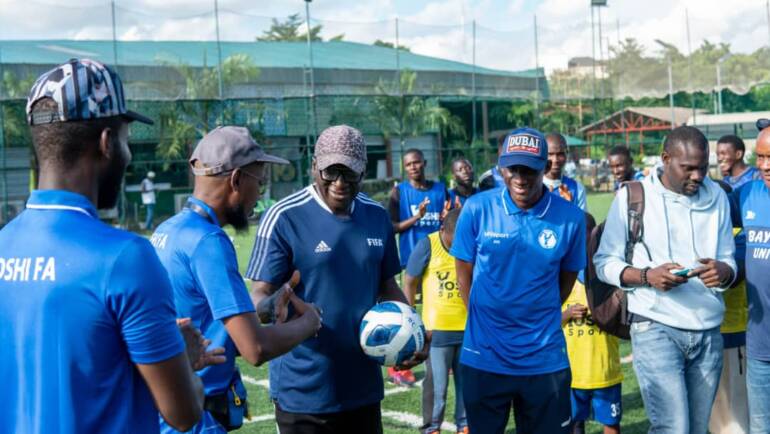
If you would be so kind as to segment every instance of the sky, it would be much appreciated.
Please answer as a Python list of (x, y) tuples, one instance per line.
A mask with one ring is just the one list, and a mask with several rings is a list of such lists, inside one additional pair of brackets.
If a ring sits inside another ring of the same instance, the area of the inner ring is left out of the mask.
[[(691, 46), (694, 50), (704, 40), (730, 43), (734, 52), (752, 52), (770, 41), (765, 0), (608, 0), (608, 6), (596, 12), (593, 51), (590, 1), (585, 0), (315, 0), (310, 4), (311, 24), (323, 24), (322, 36), (326, 38), (344, 33), (346, 40), (371, 44), (376, 39), (394, 42), (398, 18), (399, 43), (417, 53), (471, 63), (474, 56), (474, 21), (475, 25), (475, 58), (478, 65), (494, 69), (519, 70), (542, 66), (549, 71), (565, 67), (569, 58), (604, 53), (620, 39), (637, 38), (651, 55), (658, 50), (656, 38), (674, 44), (683, 52), (688, 52), (686, 13), (689, 17)], [(109, 0), (69, 0), (65, 2), (53, 0), (0, 0), (0, 39), (109, 39), (113, 36), (111, 6)], [(216, 38), (213, 0), (115, 0), (116, 36), (122, 40), (203, 40)], [(281, 19), (298, 12), (304, 18), (305, 2), (301, 0), (219, 0), (220, 37), (224, 40), (251, 41), (269, 27), (272, 17)], [(538, 51), (535, 50), (535, 16), (537, 21)], [(602, 23), (600, 39), (598, 21), (600, 15)]]

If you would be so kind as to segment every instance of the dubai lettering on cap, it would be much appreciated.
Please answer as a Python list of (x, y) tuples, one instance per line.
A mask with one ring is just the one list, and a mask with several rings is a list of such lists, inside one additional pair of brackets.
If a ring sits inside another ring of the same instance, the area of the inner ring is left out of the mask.
[(541, 141), (538, 137), (528, 134), (521, 134), (519, 135), (512, 135), (508, 137), (506, 152), (528, 152), (538, 156), (540, 152)]

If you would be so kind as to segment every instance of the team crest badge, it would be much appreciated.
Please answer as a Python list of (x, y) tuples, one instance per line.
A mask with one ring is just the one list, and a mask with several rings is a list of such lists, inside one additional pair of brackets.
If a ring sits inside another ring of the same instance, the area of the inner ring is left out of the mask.
[(547, 249), (552, 249), (556, 246), (557, 242), (556, 235), (551, 229), (545, 229), (541, 231), (538, 237), (538, 241), (542, 248)]

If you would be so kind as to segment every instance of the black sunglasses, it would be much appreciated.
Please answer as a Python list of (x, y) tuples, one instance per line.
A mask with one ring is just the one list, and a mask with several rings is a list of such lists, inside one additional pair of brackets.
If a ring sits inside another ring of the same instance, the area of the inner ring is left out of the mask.
[(770, 119), (765, 118), (761, 118), (756, 121), (756, 126), (759, 132), (770, 126)]
[(342, 176), (343, 181), (347, 183), (358, 183), (363, 179), (364, 173), (357, 173), (351, 170), (346, 169), (332, 168), (327, 168), (320, 171), (320, 176), (323, 181), (328, 182), (333, 182), (337, 181)]

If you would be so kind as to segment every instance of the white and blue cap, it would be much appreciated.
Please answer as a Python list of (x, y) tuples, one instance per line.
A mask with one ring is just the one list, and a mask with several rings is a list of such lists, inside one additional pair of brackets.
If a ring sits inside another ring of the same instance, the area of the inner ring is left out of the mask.
[[(28, 125), (48, 124), (58, 122), (93, 120), (122, 115), (128, 122), (137, 121), (147, 124), (153, 124), (152, 120), (140, 114), (126, 109), (123, 85), (119, 76), (109, 67), (97, 61), (86, 59), (71, 59), (71, 60), (50, 70), (39, 77), (34, 84), (27, 100), (26, 110)], [(50, 98), (56, 102), (57, 110), (32, 112), (33, 105), (43, 98)]]
[(548, 152), (546, 140), (542, 133), (537, 130), (526, 127), (514, 130), (508, 134), (503, 142), (502, 151), (498, 161), (498, 167), (508, 167), (518, 165), (522, 165), (541, 172), (545, 169), (548, 158)]

